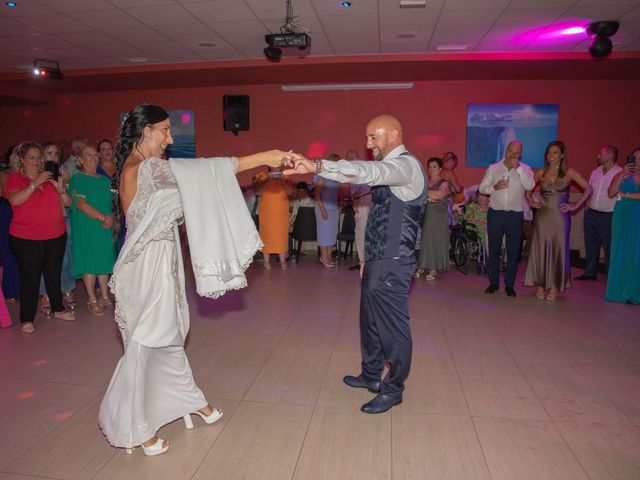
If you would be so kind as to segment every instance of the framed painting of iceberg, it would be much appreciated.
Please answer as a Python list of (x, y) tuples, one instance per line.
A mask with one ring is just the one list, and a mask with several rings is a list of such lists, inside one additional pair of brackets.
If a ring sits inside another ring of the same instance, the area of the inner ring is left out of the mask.
[(548, 143), (557, 139), (559, 107), (557, 104), (469, 104), (467, 112), (467, 130), (466, 167), (481, 167), (485, 168), (503, 158), (506, 146), (513, 140), (519, 140), (523, 145), (522, 162), (533, 168), (541, 168), (544, 164), (544, 152)]

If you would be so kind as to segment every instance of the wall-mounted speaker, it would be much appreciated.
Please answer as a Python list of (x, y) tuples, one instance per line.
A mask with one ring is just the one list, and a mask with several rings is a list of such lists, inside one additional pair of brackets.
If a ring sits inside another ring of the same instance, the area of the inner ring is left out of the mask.
[(231, 131), (237, 136), (239, 131), (249, 131), (249, 95), (223, 95), (223, 119), (224, 131)]

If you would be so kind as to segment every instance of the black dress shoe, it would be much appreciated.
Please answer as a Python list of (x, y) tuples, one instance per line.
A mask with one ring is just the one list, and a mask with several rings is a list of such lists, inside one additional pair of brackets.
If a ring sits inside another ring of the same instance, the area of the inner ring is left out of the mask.
[(517, 296), (515, 291), (513, 287), (505, 287), (505, 291), (507, 296), (511, 297), (515, 297)]
[(402, 403), (402, 398), (398, 398), (384, 393), (380, 393), (369, 402), (365, 404), (361, 407), (361, 411), (365, 413), (372, 414), (382, 413), (387, 411), (396, 405)]
[(597, 279), (598, 278), (594, 275), (595, 276), (584, 274), (582, 274), (582, 275), (574, 277), (574, 280), (583, 281), (588, 280), (592, 281), (596, 281)]
[(381, 381), (369, 381), (364, 379), (362, 376), (363, 375), (355, 376), (348, 375), (343, 378), (343, 382), (349, 386), (356, 388), (365, 388), (373, 393), (377, 393), (381, 391)]
[(487, 294), (492, 294), (499, 290), (499, 286), (495, 284), (490, 284), (489, 287), (486, 288), (484, 293)]

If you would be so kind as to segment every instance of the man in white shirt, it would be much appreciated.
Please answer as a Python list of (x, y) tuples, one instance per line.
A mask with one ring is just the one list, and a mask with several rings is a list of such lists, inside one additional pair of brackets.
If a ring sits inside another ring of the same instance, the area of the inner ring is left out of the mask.
[(599, 260), (600, 248), (604, 248), (605, 258), (605, 266), (607, 270), (610, 256), (611, 228), (612, 214), (617, 198), (609, 198), (608, 189), (613, 178), (623, 169), (616, 164), (618, 153), (618, 149), (610, 144), (600, 148), (597, 158), (598, 166), (591, 174), (589, 182), (593, 190), (588, 207), (585, 212), (583, 222), (586, 260), (585, 271), (582, 275), (575, 277), (575, 280), (597, 280), (597, 267)]
[(506, 250), (507, 262), (504, 282), (506, 294), (511, 297), (516, 297), (514, 288), (522, 239), (524, 214), (525, 191), (533, 189), (535, 185), (534, 174), (530, 167), (520, 162), (523, 147), (519, 141), (512, 141), (506, 148), (504, 159), (490, 166), (487, 170), (480, 184), (479, 191), (490, 196), (490, 206), (487, 218), (487, 224), (489, 247), (489, 258), (488, 271), (490, 284), (484, 292), (491, 295), (499, 289), (499, 272), (500, 252), (503, 235), (506, 239)]
[[(296, 169), (285, 173), (301, 173), (314, 172), (323, 177), (343, 183), (367, 184), (372, 186), (372, 201), (365, 234), (365, 263), (362, 270), (360, 318), (361, 351), (362, 355), (361, 372), (358, 376), (347, 375), (342, 379), (347, 385), (380, 393), (360, 409), (365, 413), (381, 413), (402, 402), (404, 383), (410, 370), (412, 348), (408, 296), (410, 282), (416, 265), (415, 248), (418, 230), (421, 224), (428, 185), (419, 161), (405, 149), (402, 139), (402, 128), (398, 120), (390, 115), (380, 115), (369, 122), (366, 129), (367, 148), (371, 150), (375, 161), (312, 161), (296, 155)], [(385, 363), (390, 364), (389, 372), (381, 382)]]

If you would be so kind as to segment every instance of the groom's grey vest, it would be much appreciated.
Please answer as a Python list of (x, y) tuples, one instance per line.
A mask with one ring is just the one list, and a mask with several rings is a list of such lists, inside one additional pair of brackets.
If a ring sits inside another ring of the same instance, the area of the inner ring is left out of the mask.
[[(378, 186), (372, 187), (372, 203), (367, 222), (365, 237), (365, 262), (369, 261), (397, 257), (410, 257), (415, 256), (415, 248), (418, 233), (422, 223), (428, 187), (428, 183), (423, 171), (424, 185), (421, 195), (410, 201), (402, 201), (392, 193), (389, 186)], [(404, 152), (398, 157), (415, 157), (408, 152)]]

